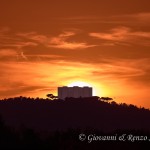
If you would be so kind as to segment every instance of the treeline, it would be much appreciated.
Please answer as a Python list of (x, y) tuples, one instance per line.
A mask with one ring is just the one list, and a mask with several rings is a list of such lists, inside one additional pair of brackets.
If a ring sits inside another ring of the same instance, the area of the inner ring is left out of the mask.
[[(125, 149), (129, 144), (131, 149), (138, 149), (142, 147), (144, 142), (145, 146), (147, 142), (141, 141), (136, 143), (136, 148), (134, 142), (107, 141), (96, 141), (89, 144), (87, 141), (83, 141), (79, 140), (79, 134), (84, 133), (87, 135), (92, 133), (97, 135), (122, 134), (126, 134), (145, 135), (150, 136), (150, 110), (143, 108), (139, 108), (133, 105), (128, 105), (124, 103), (118, 105), (115, 101), (107, 102), (99, 100), (98, 97), (80, 98), (69, 98), (65, 100), (56, 99), (54, 100), (35, 98), (17, 97), (15, 98), (11, 98), (0, 101), (0, 112), (1, 116), (0, 123), (0, 149), (4, 148), (13, 149), (26, 149), (32, 147), (35, 149), (66, 149), (70, 150), (75, 149), (95, 149), (104, 148)], [(115, 148), (117, 142), (118, 146)], [(124, 145), (123, 148), (120, 146)]]
[(141, 129), (150, 130), (150, 110), (143, 108), (139, 108), (133, 105), (128, 105), (124, 103), (122, 104), (118, 104), (113, 101), (109, 103), (108, 102), (100, 101), (97, 97), (81, 98), (69, 98), (65, 100), (56, 99), (52, 101), (47, 99), (43, 99), (37, 98), (36, 99), (23, 97), (18, 97), (0, 101), (0, 113), (7, 125), (12, 126), (18, 129), (19, 127), (24, 126), (28, 128), (33, 128), (39, 130), (47, 130), (51, 131), (56, 130), (65, 130), (69, 128), (82, 128), (80, 129), (90, 128), (99, 129), (103, 131), (112, 131), (118, 129)]

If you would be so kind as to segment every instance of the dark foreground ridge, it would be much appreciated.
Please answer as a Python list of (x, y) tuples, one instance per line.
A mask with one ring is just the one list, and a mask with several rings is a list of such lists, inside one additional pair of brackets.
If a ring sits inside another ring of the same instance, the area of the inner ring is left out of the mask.
[[(0, 101), (0, 112), (1, 116), (0, 127), (0, 148), (13, 149), (25, 149), (29, 148), (40, 149), (65, 149), (69, 150), (76, 149), (89, 149), (112, 148), (117, 145), (118, 145), (116, 149), (125, 149), (129, 144), (131, 149), (143, 149), (143, 145), (150, 144), (149, 137), (150, 139), (150, 110), (143, 108), (138, 108), (133, 105), (122, 104), (118, 104), (114, 101), (110, 103), (98, 100), (98, 97), (82, 98), (69, 98), (65, 100), (56, 99), (52, 101), (47, 99), (37, 99), (22, 97), (18, 97)], [(119, 137), (124, 135), (125, 141), (121, 141)], [(136, 136), (136, 139), (132, 139), (133, 136)], [(113, 138), (109, 136), (113, 136)]]

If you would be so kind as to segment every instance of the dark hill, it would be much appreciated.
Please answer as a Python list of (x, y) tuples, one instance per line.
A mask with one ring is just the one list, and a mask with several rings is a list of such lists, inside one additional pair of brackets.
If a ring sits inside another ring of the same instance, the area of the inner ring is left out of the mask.
[(95, 98), (82, 98), (76, 99), (72, 98), (65, 100), (52, 100), (36, 99), (21, 97), (10, 99), (0, 101), (0, 113), (3, 119), (7, 125), (12, 126), (18, 128), (22, 127), (32, 128), (38, 130), (47, 130), (51, 131), (58, 130), (66, 130), (70, 128), (75, 129), (90, 129), (88, 128), (97, 129), (103, 131), (112, 131), (120, 129), (134, 129), (141, 130), (150, 131), (150, 110), (142, 108), (138, 108), (133, 105), (122, 104), (118, 104), (114, 102), (110, 103), (98, 100)]
[[(96, 97), (88, 98), (84, 98), (74, 99), (72, 98), (64, 100), (53, 100), (53, 101), (46, 99), (18, 97), (16, 98), (12, 98), (5, 100), (0, 101), (0, 112), (2, 119), (0, 117), (0, 149), (19, 150), (33, 149), (48, 150), (52, 149), (57, 150), (96, 150), (103, 149), (108, 150), (112, 149), (121, 150), (132, 149), (140, 150), (146, 149), (150, 142), (150, 111), (146, 109), (142, 108), (138, 108), (133, 105), (122, 104), (118, 104), (114, 102), (110, 103), (98, 100)], [(114, 136), (115, 135), (117, 140), (99, 140), (99, 137)], [(122, 141), (118, 138), (124, 134), (126, 141)], [(135, 136), (136, 140), (130, 137)], [(146, 141), (140, 139), (145, 139), (146, 137)], [(90, 140), (89, 137), (93, 137)]]

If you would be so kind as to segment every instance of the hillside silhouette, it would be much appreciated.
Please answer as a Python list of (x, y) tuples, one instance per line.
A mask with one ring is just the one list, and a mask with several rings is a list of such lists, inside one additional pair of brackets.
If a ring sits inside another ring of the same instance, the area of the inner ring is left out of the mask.
[(65, 100), (60, 100), (58, 99), (51, 101), (47, 99), (41, 99), (37, 98), (37, 99), (22, 97), (15, 98), (0, 101), (0, 113), (6, 124), (11, 126), (16, 127), (24, 126), (29, 128), (51, 130), (64, 130), (70, 128), (90, 128), (99, 129), (103, 131), (113, 131), (117, 129), (139, 129), (150, 130), (150, 110), (143, 108), (138, 108), (134, 105), (120, 104), (115, 103), (114, 101), (110, 103), (98, 100), (95, 97), (91, 98), (69, 98)]
[[(120, 134), (124, 133), (145, 134), (150, 135), (150, 110), (143, 108), (139, 108), (133, 105), (128, 105), (124, 103), (118, 104), (113, 101), (109, 103), (104, 101), (98, 100), (98, 97), (80, 98), (66, 98), (66, 100), (57, 99), (53, 100), (36, 98), (17, 97), (11, 98), (0, 101), (0, 113), (1, 117), (0, 122), (0, 143), (2, 147), (6, 147), (10, 149), (14, 147), (16, 149), (32, 147), (44, 148), (67, 149), (79, 149), (84, 148), (89, 149), (94, 146), (96, 150), (98, 145), (101, 144), (101, 147), (105, 146), (106, 142), (96, 143), (88, 144), (84, 142), (79, 141), (78, 137), (80, 133), (87, 133), (102, 134), (111, 134), (115, 133)], [(110, 145), (108, 147), (115, 144), (110, 142), (109, 141)], [(125, 145), (127, 143), (122, 143), (117, 146), (124, 144)], [(130, 146), (132, 147), (132, 142), (130, 142)]]

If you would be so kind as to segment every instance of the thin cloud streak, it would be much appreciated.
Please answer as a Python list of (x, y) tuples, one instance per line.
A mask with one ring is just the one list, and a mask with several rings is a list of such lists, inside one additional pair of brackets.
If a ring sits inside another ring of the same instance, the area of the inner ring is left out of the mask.
[[(102, 32), (97, 33), (95, 32), (96, 33), (92, 32), (94, 33), (89, 33), (89, 36), (99, 39), (109, 41), (118, 42), (122, 43), (120, 42), (125, 42), (129, 44), (135, 44), (139, 45), (150, 46), (150, 45), (147, 44), (147, 40), (150, 40), (150, 32), (138, 31), (133, 31), (131, 28), (127, 27), (117, 27), (119, 28), (114, 28), (110, 30), (110, 31), (106, 33)], [(137, 42), (137, 41), (141, 41), (142, 42)]]
[[(132, 23), (136, 22), (134, 23), (138, 24), (142, 25), (140, 24), (147, 25), (149, 24), (146, 24), (150, 22), (150, 12), (139, 12), (141, 13), (129, 14), (116, 17), (121, 19), (121, 21), (123, 19), (127, 21), (127, 20)], [(122, 19), (121, 18), (122, 16)]]
[(76, 35), (76, 33), (71, 31), (68, 31), (53, 37), (51, 36), (42, 35), (38, 35), (38, 34), (33, 32), (29, 33), (22, 33), (16, 34), (19, 36), (26, 37), (26, 38), (34, 41), (35, 42), (42, 44), (47, 47), (51, 47), (61, 49), (69, 49), (73, 50), (80, 49), (84, 49), (96, 46), (97, 45), (92, 45), (88, 44), (85, 42), (76, 42), (68, 41), (70, 37), (72, 37)]
[(16, 57), (18, 55), (16, 51), (12, 49), (0, 49), (0, 58), (3, 57), (8, 57), (8, 56), (12, 57)]
[(88, 15), (84, 16), (78, 16), (62, 18), (60, 19), (67, 24), (81, 24), (79, 25), (84, 24), (102, 24), (100, 25), (104, 24), (115, 25), (121, 24), (125, 26), (126, 25), (133, 25), (138, 26), (136, 25), (148, 26), (148, 23), (150, 23), (150, 12), (142, 12), (138, 13), (123, 14), (119, 15), (111, 15), (99, 16), (101, 15), (97, 16), (96, 15), (86, 16)]
[(67, 42), (67, 39), (70, 37), (74, 36), (76, 34), (73, 32), (66, 32), (62, 34), (61, 34), (57, 37), (53, 37), (50, 41), (48, 46), (51, 47), (65, 49), (77, 49), (75, 50), (79, 49), (83, 49), (96, 46), (97, 45), (89, 45), (86, 43), (71, 42)]
[[(97, 82), (102, 85), (112, 84), (111, 86), (119, 84), (126, 85), (132, 79), (133, 81), (135, 77), (139, 77), (144, 75), (146, 72), (146, 68), (143, 67), (139, 68), (138, 65), (139, 65), (141, 61), (135, 61), (131, 63), (129, 61), (123, 60), (122, 59), (122, 63), (118, 63), (118, 60), (114, 60), (110, 61), (110, 60), (106, 63), (95, 64), (81, 63), (64, 61), (52, 60), (54, 61), (36, 63), (28, 62), (20, 62), (0, 63), (0, 70), (2, 73), (0, 79), (1, 84), (0, 93), (2, 92), (6, 93), (6, 91), (10, 91), (12, 90), (15, 94), (14, 89), (14, 87), (18, 87), (17, 90), (18, 91), (16, 95), (20, 94), (21, 95), (25, 93), (28, 95), (32, 93), (34, 94), (34, 91), (39, 90), (45, 91), (45, 96), (47, 91), (43, 90), (49, 88), (47, 87), (51, 87), (55, 88), (55, 90), (51, 92), (56, 92), (56, 88), (59, 86), (65, 85), (72, 81), (84, 80), (86, 75), (86, 78), (87, 76), (86, 82), (91, 82), (95, 85), (99, 84)], [(6, 97), (11, 96), (8, 92), (4, 97)], [(9, 85), (8, 87), (6, 84), (6, 80)], [(144, 62), (147, 60), (141, 60)], [(128, 61), (128, 67), (126, 64)]]

